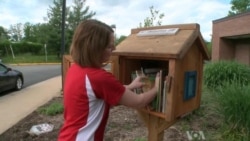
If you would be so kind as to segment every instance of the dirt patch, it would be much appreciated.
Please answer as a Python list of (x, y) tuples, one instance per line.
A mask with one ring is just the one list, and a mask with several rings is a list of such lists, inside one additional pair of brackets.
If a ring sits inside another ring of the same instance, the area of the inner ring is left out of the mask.
[[(41, 114), (35, 111), (29, 115), (14, 126), (5, 132), (0, 136), (0, 141), (56, 141), (61, 126), (63, 122), (63, 115), (59, 114), (54, 116), (48, 116)], [(105, 135), (105, 141), (146, 141), (148, 133), (144, 123), (142, 121), (138, 116), (137, 112), (133, 109), (122, 106), (116, 106), (111, 109), (109, 120), (106, 128)], [(180, 123), (176, 123), (176, 124), (172, 126), (164, 131), (164, 141), (187, 141), (187, 135), (185, 131), (180, 131)], [(52, 132), (42, 134), (38, 136), (34, 135), (30, 135), (28, 132), (33, 125), (41, 124), (43, 123), (49, 123), (54, 125), (54, 128)], [(46, 104), (44, 106), (48, 105), (54, 102), (62, 102), (62, 96), (54, 98)]]

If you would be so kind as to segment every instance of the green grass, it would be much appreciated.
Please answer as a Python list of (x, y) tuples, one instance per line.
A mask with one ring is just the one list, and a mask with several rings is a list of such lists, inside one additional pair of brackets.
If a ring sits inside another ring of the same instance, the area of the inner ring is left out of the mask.
[(223, 115), (224, 117), (224, 121), (227, 130), (223, 134), (223, 138), (227, 138), (230, 139), (234, 138), (238, 140), (244, 140), (248, 139), (246, 137), (250, 135), (250, 111), (249, 113), (250, 106), (250, 102), (249, 104), (250, 98), (250, 85), (246, 86), (241, 86), (240, 84), (236, 83), (231, 83), (233, 84), (228, 84), (221, 88), (218, 93), (218, 98), (220, 102), (220, 111)]
[(63, 105), (61, 102), (55, 102), (53, 103), (52, 103), (49, 105), (48, 106), (39, 108), (37, 111), (42, 114), (52, 116), (63, 113), (63, 108), (64, 110)]
[(47, 57), (47, 61), (46, 62), (46, 57), (44, 56), (30, 55), (32, 54), (26, 53), (28, 54), (24, 54), (16, 55), (14, 59), (12, 56), (1, 57), (2, 62), (7, 64), (11, 64), (28, 63), (60, 63), (61, 61), (61, 59), (56, 55), (48, 55)]
[[(249, 113), (250, 106), (249, 102), (250, 100), (250, 70), (249, 66), (244, 65), (229, 61), (221, 61), (217, 62), (206, 64), (204, 71), (204, 82), (206, 89), (202, 93), (202, 99), (201, 108), (197, 111), (202, 111), (199, 117), (192, 115), (192, 120), (199, 120), (200, 126), (203, 125), (202, 130), (206, 132), (205, 136), (207, 140), (230, 141), (250, 141), (250, 111)], [(212, 126), (211, 123), (215, 123)]]
[(241, 84), (243, 85), (247, 85), (250, 84), (250, 67), (246, 65), (233, 61), (218, 61), (216, 62), (211, 62), (206, 64), (204, 68), (204, 81), (205, 85), (211, 89), (215, 89), (223, 85), (224, 82), (231, 83), (237, 81)]
[(222, 115), (219, 113), (217, 107), (218, 109), (219, 104), (217, 98), (218, 97), (214, 97), (213, 94), (207, 87), (203, 86), (203, 88), (201, 102), (200, 108), (194, 111), (180, 120), (181, 121), (177, 123), (179, 128), (183, 134), (186, 134), (187, 131), (197, 131), (197, 132), (201, 131), (203, 132), (206, 139), (207, 140), (218, 140), (217, 134), (219, 133), (218, 129), (222, 126), (223, 120)]
[(148, 141), (144, 138), (137, 138), (133, 141)]
[(203, 131), (206, 140), (227, 141), (249, 141), (250, 137), (250, 116), (249, 112), (250, 106), (249, 102), (250, 98), (250, 86), (240, 86), (236, 84), (230, 84), (229, 86), (225, 85), (218, 91), (212, 91), (205, 86), (203, 86), (202, 98), (200, 108), (194, 111), (190, 114), (183, 118), (178, 124), (178, 127), (184, 135), (186, 131)]

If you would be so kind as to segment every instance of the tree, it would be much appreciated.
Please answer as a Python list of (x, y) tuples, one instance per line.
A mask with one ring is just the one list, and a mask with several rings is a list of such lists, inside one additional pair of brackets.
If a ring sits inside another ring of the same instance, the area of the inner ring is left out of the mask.
[(50, 24), (44, 23), (40, 23), (33, 25), (28, 22), (24, 24), (24, 36), (23, 41), (38, 43), (43, 44), (47, 44), (49, 37), (50, 29), (51, 29), (49, 25)]
[(69, 11), (68, 23), (66, 31), (67, 31), (66, 37), (67, 41), (66, 46), (67, 44), (66, 49), (68, 50), (69, 45), (72, 39), (73, 34), (75, 29), (80, 22), (85, 20), (90, 19), (97, 13), (90, 11), (89, 10), (89, 6), (87, 6), (84, 8), (86, 0), (74, 0), (73, 3), (74, 4), (71, 8), (73, 9)]
[(122, 35), (118, 38), (116, 38), (115, 43), (115, 45), (117, 45), (127, 38), (127, 36)]
[(67, 27), (71, 30), (74, 30), (81, 21), (92, 18), (96, 13), (91, 11), (90, 13), (89, 10), (89, 6), (86, 6), (85, 9), (83, 9), (85, 4), (86, 0), (74, 0), (73, 3), (74, 1), (72, 8), (73, 9), (69, 12), (68, 25), (70, 27)]
[(230, 2), (232, 6), (231, 5), (231, 9), (228, 13), (228, 17), (229, 16), (245, 12), (250, 10), (250, 0), (231, 0), (231, 2)]
[(163, 13), (159, 13), (159, 10), (154, 10), (154, 7), (152, 6), (148, 9), (150, 9), (151, 17), (146, 17), (144, 20), (144, 24), (143, 26), (141, 22), (139, 25), (140, 29), (142, 27), (146, 27), (157, 26), (161, 25), (162, 21), (161, 20), (164, 16), (164, 14)]
[[(59, 53), (60, 52), (61, 42), (61, 34), (62, 16), (62, 12), (63, 0), (53, 0), (53, 6), (49, 6), (48, 13), (47, 11), (48, 21), (48, 26), (49, 30), (48, 35), (49, 33), (49, 38), (47, 42), (48, 42), (48, 48), (49, 48), (51, 52), (55, 53)], [(65, 14), (67, 18), (68, 10), (70, 9), (66, 8)]]
[(44, 23), (40, 24), (41, 23), (34, 25), (33, 28), (35, 34), (34, 35), (36, 39), (35, 42), (43, 44), (47, 44), (50, 37), (48, 33), (50, 33), (50, 29), (51, 29), (49, 24)]
[[(48, 19), (49, 36), (48, 41), (48, 48), (53, 48), (54, 52), (58, 53), (60, 52), (61, 42), (61, 35), (62, 15), (62, 11), (63, 1), (61, 0), (54, 0), (53, 2), (53, 6), (50, 6), (47, 13)], [(73, 32), (76, 27), (79, 23), (80, 21), (88, 19), (95, 15), (95, 12), (93, 12), (87, 13), (89, 12), (89, 8), (88, 6), (84, 8), (84, 3), (85, 5), (86, 0), (82, 1), (83, 0), (74, 0), (74, 5), (71, 11), (70, 7), (66, 7), (65, 16), (66, 23), (65, 24), (65, 36), (66, 42), (65, 40), (66, 49), (67, 49), (70, 43), (70, 41), (73, 35)]]
[(22, 23), (18, 23), (14, 25), (10, 25), (9, 33), (11, 38), (11, 40), (16, 41), (21, 41), (23, 33), (22, 25), (23, 27)]
[[(33, 42), (47, 45), (49, 54), (50, 53), (59, 53), (61, 48), (61, 38), (62, 14), (63, 0), (53, 0), (53, 4), (48, 7), (47, 12), (47, 17), (44, 17), (44, 20), (48, 23), (44, 23), (40, 24), (40, 23), (33, 25), (28, 22), (27, 22), (23, 25), (20, 23), (13, 25), (11, 25), (8, 31), (8, 32), (4, 30), (4, 28), (0, 26), (0, 41), (4, 38), (10, 39), (13, 41), (22, 41)], [(89, 12), (89, 6), (85, 6), (85, 4), (86, 0), (74, 0), (73, 6), (71, 7), (66, 7), (65, 16), (65, 41), (66, 49), (68, 49), (74, 30), (79, 23), (84, 20), (91, 18), (95, 15), (95, 12)]]
[(23, 40), (26, 41), (35, 42), (34, 27), (31, 23), (27, 22), (24, 24), (23, 30), (24, 34)]
[(8, 40), (9, 38), (8, 33), (6, 29), (4, 27), (0, 26), (0, 41)]

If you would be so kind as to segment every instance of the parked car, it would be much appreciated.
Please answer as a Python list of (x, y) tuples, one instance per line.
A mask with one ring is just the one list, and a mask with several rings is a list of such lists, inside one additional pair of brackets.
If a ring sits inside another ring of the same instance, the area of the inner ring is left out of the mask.
[(4, 91), (11, 90), (13, 89), (18, 90), (22, 89), (24, 82), (24, 80), (22, 72), (21, 72), (17, 70), (11, 69), (13, 68), (8, 67), (2, 63), (0, 61), (0, 93)]

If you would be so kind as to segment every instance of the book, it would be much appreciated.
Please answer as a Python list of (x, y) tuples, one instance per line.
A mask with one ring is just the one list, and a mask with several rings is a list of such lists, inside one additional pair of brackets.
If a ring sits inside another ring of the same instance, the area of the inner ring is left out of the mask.
[(163, 93), (162, 108), (162, 111), (160, 112), (165, 113), (166, 111), (166, 99), (167, 95), (166, 97), (167, 92), (166, 91), (167, 87), (166, 82), (167, 84), (167, 80), (164, 80), (164, 84)]

